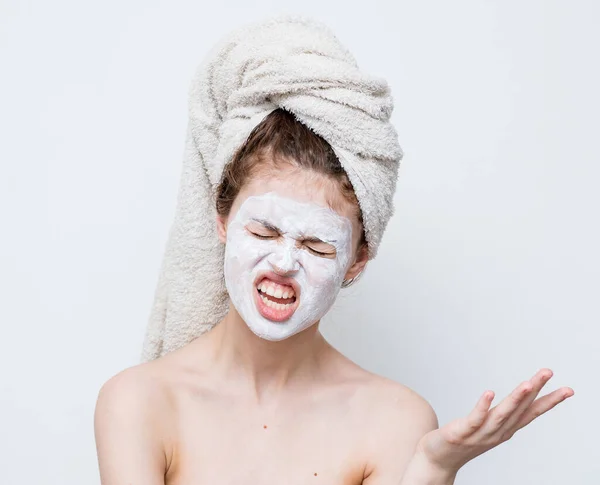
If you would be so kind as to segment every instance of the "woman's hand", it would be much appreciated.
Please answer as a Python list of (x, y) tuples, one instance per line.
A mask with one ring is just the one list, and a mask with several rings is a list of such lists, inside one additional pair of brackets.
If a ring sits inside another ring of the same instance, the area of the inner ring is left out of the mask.
[(423, 436), (417, 446), (417, 453), (421, 453), (432, 466), (445, 471), (456, 472), (470, 460), (511, 438), (515, 432), (528, 424), (536, 418), (574, 394), (571, 388), (563, 387), (538, 399), (535, 398), (554, 373), (549, 369), (545, 368), (537, 372), (532, 379), (524, 382), (499, 404), (490, 410), (489, 407), (494, 397), (494, 391), (486, 391), (469, 415), (455, 420), (438, 429), (432, 431)]

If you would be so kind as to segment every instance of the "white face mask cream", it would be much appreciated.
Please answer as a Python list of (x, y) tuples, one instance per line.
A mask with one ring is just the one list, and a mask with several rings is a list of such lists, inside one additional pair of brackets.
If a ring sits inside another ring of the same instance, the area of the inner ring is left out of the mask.
[(225, 283), (233, 305), (251, 330), (259, 337), (274, 341), (285, 339), (309, 327), (321, 319), (333, 305), (351, 261), (352, 251), (352, 225), (349, 219), (324, 206), (283, 197), (271, 192), (258, 196), (248, 197), (240, 207), (234, 218), (228, 223), (224, 267)]

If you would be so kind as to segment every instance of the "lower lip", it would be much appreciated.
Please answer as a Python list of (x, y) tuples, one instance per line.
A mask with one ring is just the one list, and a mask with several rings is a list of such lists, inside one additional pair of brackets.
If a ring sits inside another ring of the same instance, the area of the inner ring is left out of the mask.
[(259, 313), (265, 318), (274, 322), (283, 322), (289, 319), (293, 314), (296, 310), (298, 306), (298, 299), (291, 305), (287, 308), (283, 309), (278, 309), (270, 307), (264, 302), (257, 288), (255, 288), (255, 300)]

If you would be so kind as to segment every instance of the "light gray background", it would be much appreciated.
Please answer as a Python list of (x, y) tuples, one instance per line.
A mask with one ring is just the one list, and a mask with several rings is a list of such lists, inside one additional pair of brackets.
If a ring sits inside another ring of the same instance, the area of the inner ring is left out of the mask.
[(459, 474), (457, 484), (600, 484), (598, 427), (599, 377), (599, 216), (599, 6), (595, 1), (443, 1), (295, 2), (103, 1), (1, 1), (0, 6), (0, 228), (0, 293), (2, 297), (2, 350), (0, 354), (0, 482), (8, 484), (98, 484), (92, 414), (99, 387), (112, 375), (137, 362), (177, 193), (186, 124), (187, 87), (197, 63), (221, 36), (235, 26), (278, 12), (311, 13), (329, 24), (357, 58), (361, 68), (389, 79), (396, 102), (394, 118), (405, 153), (396, 196), (397, 208), (377, 257), (358, 285), (344, 292), (322, 328), (334, 344), (364, 367), (408, 384), (432, 403), (442, 424), (469, 412), (483, 391), (494, 389), (497, 402), (542, 366), (555, 371), (547, 390), (570, 385), (577, 394), (515, 435), (512, 440), (467, 464)]

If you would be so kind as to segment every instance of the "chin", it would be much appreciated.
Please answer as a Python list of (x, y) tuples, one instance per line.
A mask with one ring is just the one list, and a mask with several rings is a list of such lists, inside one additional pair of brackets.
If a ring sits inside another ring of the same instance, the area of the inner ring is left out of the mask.
[(245, 323), (253, 333), (260, 338), (269, 341), (276, 342), (285, 340), (299, 333), (309, 327), (310, 325), (303, 328), (293, 327), (285, 328), (286, 324), (271, 322), (267, 320), (261, 321), (263, 322)]

